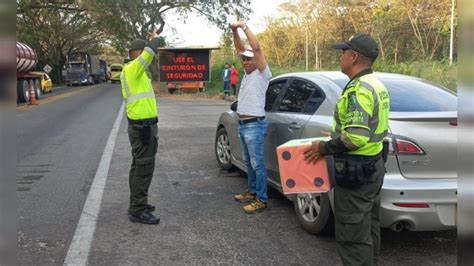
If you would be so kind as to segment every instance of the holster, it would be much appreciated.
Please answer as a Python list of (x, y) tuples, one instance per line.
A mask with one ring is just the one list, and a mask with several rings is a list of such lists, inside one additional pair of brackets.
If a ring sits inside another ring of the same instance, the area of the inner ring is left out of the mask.
[(343, 155), (334, 158), (334, 174), (335, 180), (338, 185), (342, 187), (356, 187), (368, 183), (370, 178), (376, 171), (376, 162), (381, 159), (381, 155), (370, 157), (361, 156), (353, 155)]

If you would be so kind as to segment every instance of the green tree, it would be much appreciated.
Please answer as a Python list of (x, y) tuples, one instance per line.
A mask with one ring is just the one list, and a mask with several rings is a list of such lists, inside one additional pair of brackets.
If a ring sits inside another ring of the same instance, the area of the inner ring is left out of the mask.
[(185, 20), (191, 11), (195, 11), (199, 15), (204, 17), (209, 21), (222, 29), (228, 29), (228, 23), (227, 18), (231, 15), (237, 15), (244, 18), (249, 14), (250, 9), (248, 8), (250, 1), (197, 1), (193, 0), (183, 1), (132, 0), (84, 0), (84, 4), (90, 11), (94, 20), (98, 22), (104, 32), (106, 32), (111, 44), (120, 50), (125, 50), (128, 43), (136, 38), (146, 39), (148, 32), (155, 30), (161, 34), (166, 24), (166, 15), (170, 14), (170, 11), (175, 11), (181, 19)]
[(70, 52), (77, 50), (85, 51), (93, 53), (97, 53), (100, 47), (99, 44), (105, 40), (106, 35), (91, 18), (87, 11), (75, 3), (47, 3), (24, 0), (19, 0), (17, 3), (17, 38), (19, 42), (24, 42), (33, 48), (38, 55), (39, 60), (38, 67), (40, 69), (47, 64), (51, 65), (53, 68), (51, 75), (55, 82), (62, 80), (61, 71), (66, 59), (66, 55)]

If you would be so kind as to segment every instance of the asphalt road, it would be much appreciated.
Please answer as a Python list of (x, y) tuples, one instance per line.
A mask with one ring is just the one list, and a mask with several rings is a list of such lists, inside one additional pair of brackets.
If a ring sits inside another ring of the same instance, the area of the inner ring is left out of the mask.
[[(18, 211), (17, 227), (18, 233), (18, 260), (21, 265), (33, 265), (61, 264), (63, 260), (72, 237), (87, 194), (113, 123), (121, 104), (120, 93), (118, 85), (103, 84), (86, 87), (59, 88), (36, 106), (17, 112), (17, 189)], [(64, 93), (77, 92), (73, 96), (62, 98)]]
[[(219, 113), (228, 109), (229, 103), (224, 101), (194, 100), (178, 96), (159, 98), (159, 146), (156, 168), (150, 191), (150, 202), (155, 204), (162, 221), (159, 225), (146, 225), (131, 223), (127, 219), (128, 195), (128, 173), (131, 160), (130, 147), (126, 131), (126, 120), (122, 119), (115, 143), (95, 232), (88, 259), (89, 265), (167, 265), (248, 264), (271, 265), (341, 265), (332, 236), (321, 237), (308, 234), (297, 224), (292, 203), (273, 189), (269, 189), (269, 209), (263, 213), (248, 215), (241, 210), (242, 205), (232, 199), (233, 194), (246, 189), (246, 176), (240, 171), (228, 172), (219, 169), (214, 156), (214, 136)], [(18, 216), (18, 262), (23, 265), (59, 265), (63, 263), (106, 143), (121, 104), (119, 85), (103, 84), (82, 92), (18, 112)], [(394, 232), (383, 229), (381, 265), (456, 265), (456, 231), (430, 232)], [(72, 90), (87, 90), (83, 87)]]

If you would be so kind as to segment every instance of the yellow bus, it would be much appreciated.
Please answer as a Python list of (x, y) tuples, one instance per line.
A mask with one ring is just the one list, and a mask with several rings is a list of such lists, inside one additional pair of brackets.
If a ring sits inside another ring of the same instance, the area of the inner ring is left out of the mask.
[(111, 64), (110, 67), (110, 73), (109, 78), (111, 82), (112, 83), (119, 82), (120, 84), (120, 76), (122, 69), (122, 64)]

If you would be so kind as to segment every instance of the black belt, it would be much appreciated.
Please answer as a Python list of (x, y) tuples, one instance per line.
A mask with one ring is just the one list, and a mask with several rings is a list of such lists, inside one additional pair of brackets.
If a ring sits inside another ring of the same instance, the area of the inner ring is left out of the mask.
[(134, 120), (131, 119), (127, 117), (129, 125), (151, 125), (156, 124), (158, 123), (158, 119), (157, 117), (148, 119)]
[(238, 120), (238, 121), (240, 125), (254, 122), (257, 122), (265, 119), (265, 116), (260, 116), (262, 117), (256, 117), (249, 119), (242, 120)]
[(372, 156), (359, 155), (349, 154), (343, 154), (334, 156), (334, 157), (341, 158), (350, 158), (367, 161), (370, 160), (377, 160), (382, 159), (382, 152), (381, 152), (377, 154)]

